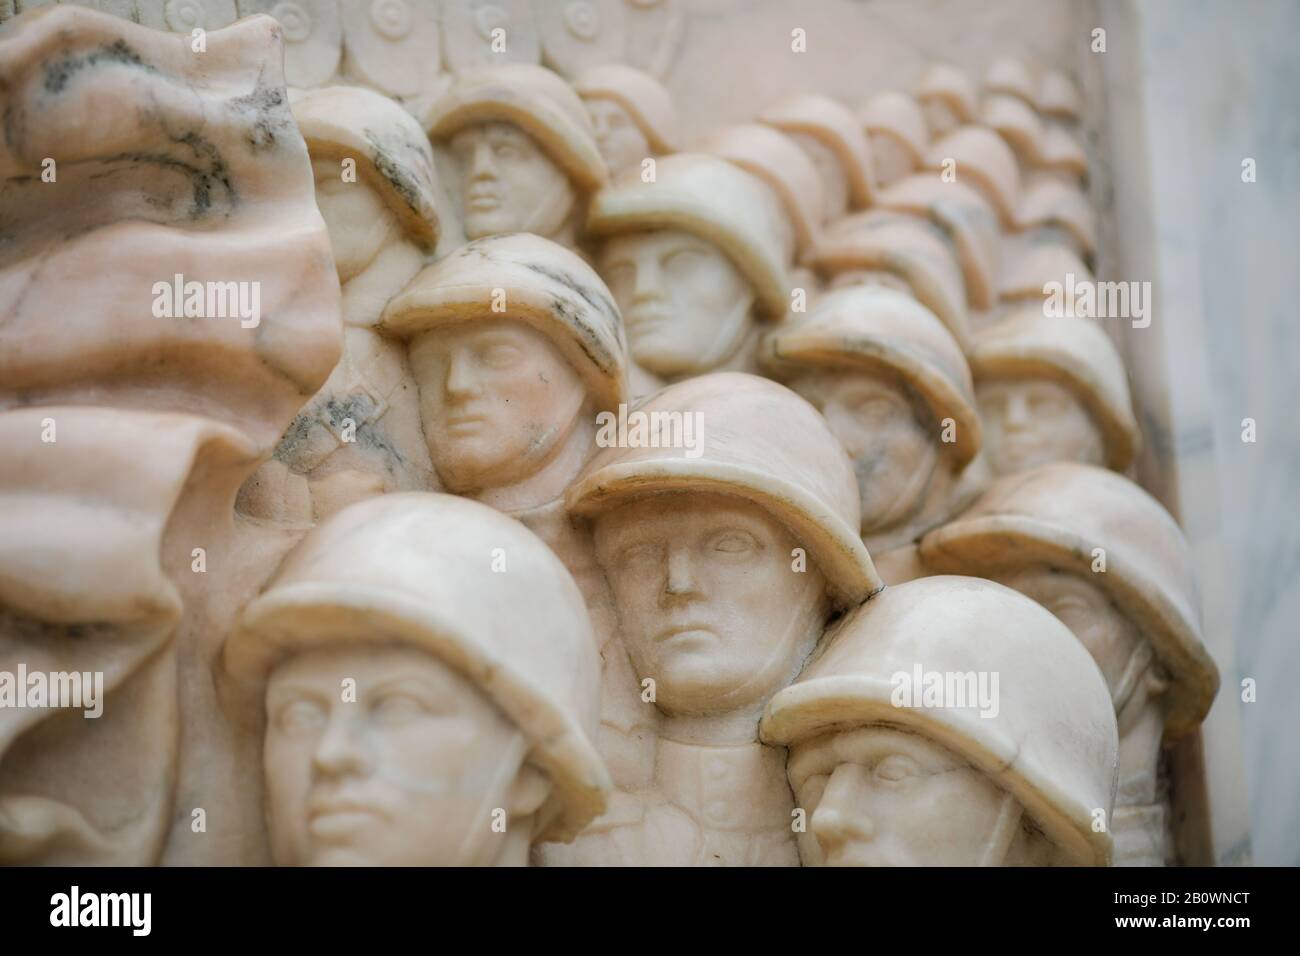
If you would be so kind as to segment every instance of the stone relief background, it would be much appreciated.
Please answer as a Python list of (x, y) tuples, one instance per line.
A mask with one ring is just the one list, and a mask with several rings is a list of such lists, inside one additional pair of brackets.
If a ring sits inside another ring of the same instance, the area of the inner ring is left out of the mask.
[[(930, 62), (950, 61), (978, 77), (996, 53), (1028, 56), (1072, 71), (1085, 94), (1084, 134), (1092, 171), (1090, 193), (1102, 220), (1097, 275), (1157, 281), (1157, 323), (1170, 322), (1159, 339), (1108, 326), (1130, 363), (1147, 447), (1138, 469), (1144, 483), (1182, 520), (1197, 551), (1207, 618), (1207, 639), (1219, 657), (1225, 686), (1211, 718), (1203, 771), (1215, 791), (1207, 812), (1230, 820), (1228, 834), (1246, 820), (1237, 760), (1234, 688), (1240, 675), (1259, 680), (1259, 702), (1242, 709), (1255, 859), (1275, 863), (1300, 862), (1300, 755), (1294, 752), (1298, 716), (1283, 703), (1300, 672), (1295, 635), (1287, 632), (1300, 545), (1294, 503), (1300, 444), (1287, 368), (1298, 343), (1281, 306), (1295, 290), (1283, 251), (1295, 245), (1297, 115), (1287, 97), (1298, 76), (1283, 39), (1300, 25), (1295, 9), (1282, 2), (1245, 4), (1246, 15), (1231, 18), (1220, 4), (1151, 3), (1138, 14), (1122, 3), (1000, 2), (982, 6), (977, 17), (957, 2), (817, 2), (792, 6), (775, 0), (482, 3), (361, 3), (103, 0), (84, 4), (164, 29), (216, 28), (252, 12), (272, 12), (285, 28), (287, 81), (307, 86), (354, 81), (393, 96), (419, 118), (456, 72), (479, 61), (495, 26), (509, 26), (513, 60), (544, 63), (566, 74), (617, 55), (665, 79), (678, 104), (683, 141), (689, 144), (725, 121), (747, 119), (781, 94), (802, 90), (829, 93), (851, 104), (885, 88), (911, 89)], [(1244, 829), (1225, 837), (1216, 825), (1209, 856), (1223, 863), (1247, 859)], [(1107, 24), (1118, 69), (1089, 56), (1084, 38), (1093, 22)], [(1144, 217), (1154, 244), (1137, 254), (1128, 224)], [(1235, 172), (1247, 154), (1260, 163), (1259, 183), (1244, 187)], [(1263, 434), (1255, 447), (1240, 443), (1240, 419), (1256, 417)], [(809, 54), (790, 52), (790, 27), (808, 31)], [(1118, 96), (1123, 78), (1140, 80), (1141, 98)], [(0, 17), (35, 4), (0, 1)], [(1136, 202), (1125, 183), (1147, 187)], [(1143, 375), (1160, 364), (1165, 375)]]

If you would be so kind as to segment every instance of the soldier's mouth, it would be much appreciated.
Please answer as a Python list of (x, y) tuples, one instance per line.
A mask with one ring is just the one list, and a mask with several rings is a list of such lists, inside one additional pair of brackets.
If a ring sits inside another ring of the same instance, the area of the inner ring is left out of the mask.
[(716, 636), (710, 628), (692, 623), (668, 628), (660, 632), (656, 637), (656, 642), (660, 644), (678, 644), (688, 642), (700, 642), (714, 639)]
[(313, 835), (320, 837), (339, 836), (372, 822), (382, 815), (374, 807), (355, 801), (323, 801), (309, 805), (307, 816), (308, 826)]
[(480, 415), (461, 415), (451, 417), (446, 420), (446, 429), (454, 436), (463, 436), (476, 433), (486, 427), (489, 423), (487, 417)]
[(494, 211), (501, 206), (500, 197), (494, 193), (471, 192), (467, 198), (467, 207), (470, 211), (479, 212), (487, 212)]
[(655, 306), (645, 308), (633, 309), (624, 318), (630, 330), (639, 332), (653, 330), (669, 322), (672, 317), (668, 310)]

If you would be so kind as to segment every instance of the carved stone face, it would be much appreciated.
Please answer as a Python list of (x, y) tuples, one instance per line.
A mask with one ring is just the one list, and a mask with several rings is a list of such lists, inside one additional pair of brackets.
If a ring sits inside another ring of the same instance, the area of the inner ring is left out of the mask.
[(376, 192), (360, 177), (350, 182), (344, 181), (340, 160), (319, 158), (312, 161), (317, 206), (326, 225), (340, 282), (346, 282), (368, 267), (391, 237), (397, 234), (398, 228), (394, 215)]
[(530, 232), (547, 237), (555, 235), (566, 222), (575, 202), (574, 188), (565, 172), (555, 164), (532, 138), (513, 124), (493, 122), (465, 128), (451, 138), (450, 145), (462, 172), (465, 231), (469, 239), (511, 232)]
[(1021, 593), (1047, 608), (1073, 632), (1097, 663), (1111, 690), (1115, 690), (1132, 655), (1143, 638), (1135, 625), (1114, 603), (1098, 584), (1072, 573), (1060, 572), (1045, 566), (1037, 565), (989, 577)]
[(816, 136), (803, 132), (788, 132), (788, 136), (798, 144), (813, 162), (822, 185), (825, 204), (824, 221), (831, 222), (846, 214), (849, 203), (849, 185), (847, 175), (837, 155), (832, 148)]
[(1105, 466), (1105, 449), (1103, 437), (1091, 415), (1070, 389), (1049, 379), (985, 380), (976, 384), (976, 397), (984, 432), (984, 445), (993, 471), (999, 475), (1019, 472), (1052, 462), (1065, 461)]
[(859, 487), (861, 510), (861, 527), (864, 533), (886, 528), (911, 516), (921, 506), (939, 460), (939, 431), (901, 383), (880, 378), (864, 371), (824, 369), (803, 373), (787, 384), (817, 408), (852, 460)]
[(413, 339), (409, 351), (412, 372), (419, 387), (421, 419), (433, 464), (448, 491), (462, 494), (513, 484), (528, 478), (550, 462), (573, 429), (586, 401), (586, 386), (548, 337), (521, 322), (505, 318), (491, 322), (469, 322), (433, 329)]
[(807, 832), (798, 835), (801, 859), (805, 865), (848, 866), (977, 866), (983, 861), (1004, 803), (1004, 793), (983, 774), (947, 749), (919, 735), (880, 726), (830, 732), (793, 745), (787, 762), (797, 805), (806, 812)]
[(625, 642), (638, 677), (656, 680), (656, 704), (667, 713), (721, 714), (764, 699), (791, 678), (819, 635), (824, 618), (824, 579), (808, 560), (798, 572), (793, 552), (800, 544), (767, 511), (747, 501), (722, 495), (683, 493), (669, 496), (653, 495), (619, 507), (596, 519), (595, 538), (597, 557), (611, 584)]
[(726, 255), (713, 244), (681, 230), (662, 230), (614, 237), (605, 244), (601, 258), (601, 271), (623, 315), (632, 356), (643, 368), (662, 376), (702, 373), (720, 364), (738, 348), (749, 326), (754, 293), (751, 285)]
[(647, 138), (630, 114), (617, 101), (606, 98), (593, 98), (583, 101), (593, 125), (598, 147), (610, 170), (616, 172), (628, 167), (639, 166), (644, 159), (652, 155)]
[[(503, 834), (492, 831), (492, 810), (505, 809), (508, 830), (513, 788), (527, 750), (522, 733), (474, 684), (420, 648), (396, 645), (328, 646), (298, 654), (281, 664), (271, 675), (266, 691), (267, 723), (264, 757), (269, 825), (274, 859), (280, 865), (480, 865), (494, 862), (503, 845)], [(355, 680), (355, 700), (344, 700), (344, 679)]]

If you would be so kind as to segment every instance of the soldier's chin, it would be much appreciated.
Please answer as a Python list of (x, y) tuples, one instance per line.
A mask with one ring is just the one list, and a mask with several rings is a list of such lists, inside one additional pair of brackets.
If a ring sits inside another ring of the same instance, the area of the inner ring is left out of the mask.
[(385, 860), (361, 846), (354, 844), (339, 844), (316, 845), (310, 854), (307, 865), (315, 867), (365, 867), (385, 865)]
[(472, 240), (488, 236), (520, 231), (520, 225), (515, 216), (507, 209), (499, 208), (491, 211), (476, 212), (468, 209), (465, 216), (465, 230), (467, 238)]
[(914, 865), (916, 864), (890, 859), (888, 854), (881, 853), (879, 848), (854, 841), (849, 841), (835, 847), (829, 852), (823, 851), (821, 865), (828, 867), (890, 867)]
[(633, 357), (642, 368), (656, 375), (668, 376), (705, 371), (699, 365), (700, 353), (683, 349), (666, 329), (654, 329), (633, 337), (630, 346)]
[(1038, 444), (1018, 443), (1013, 445), (1003, 445), (998, 448), (996, 456), (996, 466), (999, 473), (1006, 474), (1025, 471), (1054, 460), (1050, 450)]
[[(723, 669), (723, 659), (713, 655), (695, 653), (661, 661), (661, 675), (657, 680), (657, 702), (661, 709), (669, 713), (687, 715), (712, 713), (720, 710), (720, 702), (741, 685), (742, 681), (733, 679)], [(724, 703), (721, 708), (731, 709)]]
[(457, 494), (471, 493), (492, 486), (501, 479), (502, 467), (509, 459), (503, 457), (499, 446), (484, 447), (479, 443), (449, 441), (440, 447), (440, 458), (445, 460), (434, 464), (442, 485), (447, 491)]

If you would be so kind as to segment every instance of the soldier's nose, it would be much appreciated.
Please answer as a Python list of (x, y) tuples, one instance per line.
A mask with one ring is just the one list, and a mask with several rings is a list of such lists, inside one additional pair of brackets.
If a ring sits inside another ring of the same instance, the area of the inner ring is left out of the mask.
[(1021, 395), (1012, 395), (1007, 401), (1005, 418), (1007, 425), (1017, 429), (1027, 426), (1031, 422), (1027, 403)]
[(461, 396), (473, 394), (478, 389), (478, 381), (471, 358), (468, 354), (455, 353), (449, 357), (444, 386), (445, 393), (450, 396)]
[(658, 260), (652, 256), (647, 256), (636, 264), (634, 284), (634, 301), (654, 300), (660, 297), (662, 290), (661, 286), (662, 282)]
[(666, 551), (665, 560), (667, 564), (665, 585), (664, 590), (667, 595), (678, 596), (688, 595), (695, 592), (695, 575), (688, 552), (685, 548), (675, 547), (670, 547)]
[(494, 153), (490, 143), (481, 140), (475, 147), (472, 158), (471, 169), (471, 174), (474, 179), (481, 179), (494, 178), (496, 174)]
[(862, 802), (856, 783), (860, 775), (854, 765), (843, 764), (834, 771), (810, 820), (811, 830), (825, 851), (850, 840), (867, 841), (875, 835), (876, 829)]
[(850, 840), (870, 840), (876, 831), (873, 822), (862, 813), (852, 814), (839, 807), (821, 805), (814, 813), (811, 820), (811, 830), (824, 850), (829, 850)]
[(334, 717), (330, 721), (324, 733), (318, 742), (313, 757), (313, 764), (318, 772), (325, 775), (340, 775), (350, 773), (363, 773), (370, 767), (368, 754), (355, 729), (350, 726), (347, 720)]

